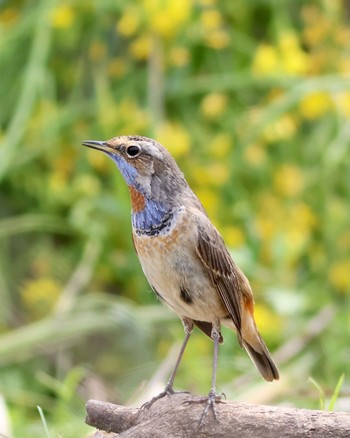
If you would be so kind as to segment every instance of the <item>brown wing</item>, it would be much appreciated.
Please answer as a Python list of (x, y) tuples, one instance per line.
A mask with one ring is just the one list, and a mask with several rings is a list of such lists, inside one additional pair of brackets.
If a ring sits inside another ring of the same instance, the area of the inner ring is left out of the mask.
[(205, 222), (201, 221), (198, 225), (198, 234), (197, 251), (198, 255), (206, 269), (211, 280), (230, 316), (237, 330), (238, 338), (241, 339), (242, 315), (241, 303), (242, 298), (242, 294), (240, 282), (241, 276), (228, 251), (221, 236), (207, 218)]

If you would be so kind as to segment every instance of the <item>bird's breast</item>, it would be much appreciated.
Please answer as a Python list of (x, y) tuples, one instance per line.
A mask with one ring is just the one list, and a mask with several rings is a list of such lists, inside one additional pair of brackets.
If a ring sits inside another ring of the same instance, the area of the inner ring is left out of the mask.
[(134, 243), (143, 271), (148, 281), (157, 294), (179, 315), (203, 321), (210, 320), (208, 309), (217, 309), (217, 313), (222, 314), (222, 305), (196, 252), (198, 232), (197, 222), (194, 216), (185, 209), (181, 209), (176, 213), (174, 213), (169, 230), (156, 236), (140, 235), (134, 229), (133, 234)]

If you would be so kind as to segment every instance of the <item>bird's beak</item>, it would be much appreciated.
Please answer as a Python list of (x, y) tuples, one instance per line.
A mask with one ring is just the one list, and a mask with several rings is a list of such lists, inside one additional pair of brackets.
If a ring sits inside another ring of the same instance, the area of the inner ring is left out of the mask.
[(106, 142), (104, 141), (100, 141), (88, 140), (82, 142), (82, 145), (101, 151), (106, 152), (112, 152), (113, 150), (110, 145)]

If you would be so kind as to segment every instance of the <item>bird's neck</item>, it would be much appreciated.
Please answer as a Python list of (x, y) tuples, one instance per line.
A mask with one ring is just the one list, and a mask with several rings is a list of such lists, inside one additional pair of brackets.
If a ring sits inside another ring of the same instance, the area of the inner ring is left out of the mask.
[(164, 233), (170, 225), (173, 216), (172, 211), (172, 206), (162, 201), (153, 200), (146, 197), (132, 186), (129, 186), (132, 208), (132, 225), (137, 234), (143, 235), (154, 236)]

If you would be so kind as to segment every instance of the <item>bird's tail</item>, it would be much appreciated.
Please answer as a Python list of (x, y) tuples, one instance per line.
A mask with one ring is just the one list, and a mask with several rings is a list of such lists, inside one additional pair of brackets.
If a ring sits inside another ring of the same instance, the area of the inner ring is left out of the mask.
[(265, 380), (269, 381), (278, 380), (279, 378), (279, 373), (277, 367), (272, 359), (269, 351), (261, 337), (258, 333), (259, 339), (259, 345), (255, 348), (243, 339), (242, 344), (258, 370), (261, 374)]

